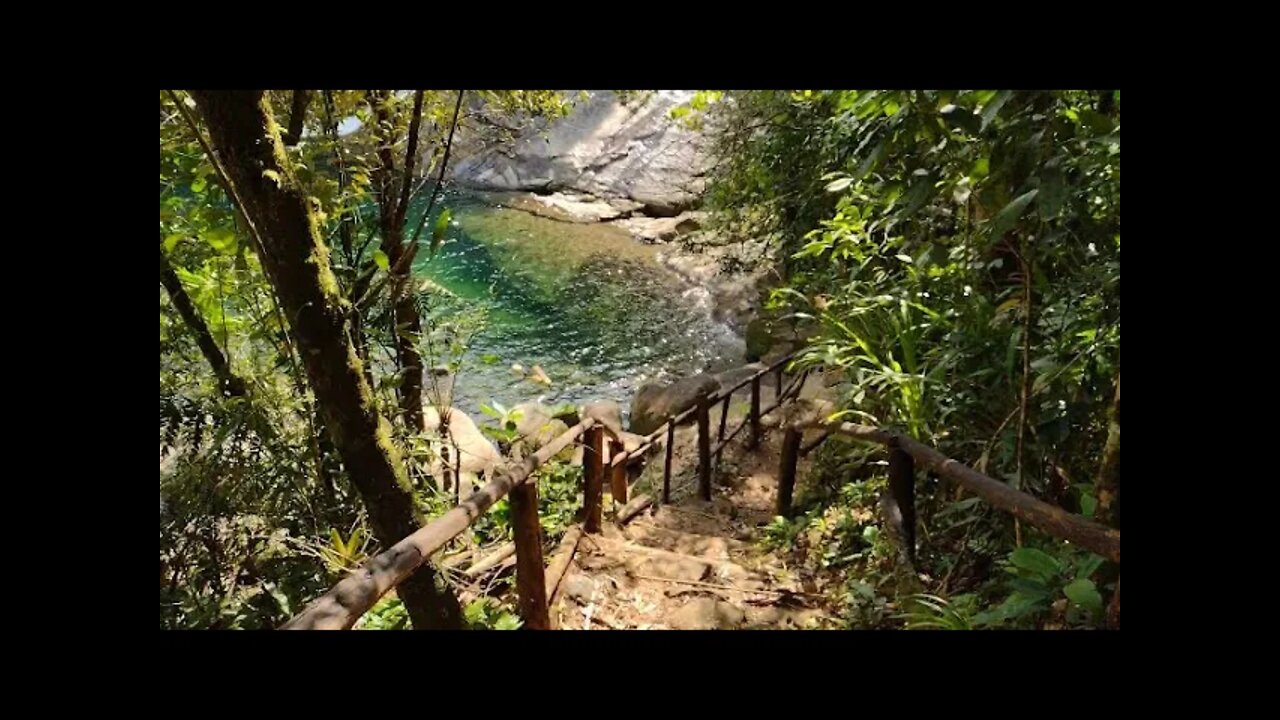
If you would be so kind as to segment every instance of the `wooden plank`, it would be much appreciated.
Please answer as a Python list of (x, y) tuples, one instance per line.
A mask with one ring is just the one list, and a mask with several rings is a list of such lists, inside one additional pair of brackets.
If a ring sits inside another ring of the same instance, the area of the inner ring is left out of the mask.
[(674, 442), (675, 420), (668, 420), (663, 483), (663, 503), (670, 503), (670, 490)]
[(526, 483), (512, 489), (510, 497), (514, 543), (516, 550), (518, 608), (525, 628), (536, 630), (550, 629), (542, 546), (542, 539), (539, 518), (536, 484)]
[(625, 524), (635, 517), (646, 508), (652, 505), (652, 499), (650, 496), (641, 494), (636, 496), (622, 508), (618, 512), (615, 518), (616, 523), (620, 525)]
[(584, 531), (590, 534), (599, 533), (601, 529), (604, 471), (604, 429), (600, 427), (593, 427), (584, 434)]
[(779, 482), (776, 509), (776, 514), (788, 518), (792, 516), (792, 500), (796, 476), (798, 460), (798, 451), (803, 434), (799, 430), (792, 428), (787, 428), (782, 445), (779, 475)]
[(615, 441), (611, 444), (612, 460), (610, 470), (611, 495), (615, 505), (625, 505), (628, 499), (627, 495), (628, 491), (627, 476), (626, 454), (623, 448), (623, 443)]
[(711, 500), (711, 460), (709, 414), (709, 399), (706, 395), (698, 397), (697, 410), (699, 462), (699, 493), (701, 498), (706, 501)]
[(566, 532), (553, 555), (545, 573), (546, 589), (545, 593), (549, 606), (554, 604), (560, 584), (570, 565), (582, 535), (582, 529), (580, 525), (572, 525)]
[(731, 394), (726, 394), (724, 398), (721, 410), (722, 410), (717, 435), (717, 443), (714, 454), (717, 469), (720, 464), (725, 438), (725, 432), (727, 419), (729, 412)]
[(515, 543), (506, 543), (506, 544), (465, 570), (463, 574), (469, 578), (476, 578), (493, 568), (496, 567), (516, 552), (516, 548)]
[(887, 495), (889, 501), (890, 522), (896, 526), (896, 532), (900, 535), (904, 550), (909, 562), (914, 566), (915, 562), (915, 539), (916, 519), (914, 499), (914, 459), (902, 449), (896, 437), (889, 443), (889, 465), (888, 469), (889, 481)]
[(749, 415), (749, 422), (751, 430), (748, 449), (756, 449), (759, 445), (761, 437), (760, 416), (761, 418), (760, 405), (760, 378), (757, 376), (752, 379), (751, 386), (751, 397)]

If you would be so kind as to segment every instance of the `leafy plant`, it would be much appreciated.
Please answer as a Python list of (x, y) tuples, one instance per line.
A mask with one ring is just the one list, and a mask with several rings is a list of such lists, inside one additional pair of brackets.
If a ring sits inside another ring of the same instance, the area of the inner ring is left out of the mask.
[(1056, 603), (1064, 598), (1067, 602), (1066, 623), (1073, 625), (1086, 625), (1095, 623), (1100, 619), (1103, 608), (1101, 595), (1091, 577), (1105, 561), (1099, 556), (1079, 550), (1069, 550), (1056, 557), (1042, 550), (1031, 547), (1021, 547), (1011, 552), (1004, 563), (1005, 571), (1010, 575), (1005, 584), (1010, 593), (999, 606), (974, 616), (974, 624), (989, 626), (1003, 625), (1026, 626), (1044, 618)]
[(485, 597), (476, 599), (467, 605), (464, 610), (464, 617), (471, 629), (486, 630), (515, 630), (521, 626), (522, 622), (516, 614), (505, 608), (499, 602), (492, 598)]
[[(955, 603), (934, 595), (926, 594), (914, 594), (906, 599), (908, 606), (912, 607), (911, 611), (895, 616), (903, 621), (908, 629), (970, 630), (974, 627), (970, 611), (965, 604)], [(972, 596), (967, 595), (965, 599), (971, 600)]]

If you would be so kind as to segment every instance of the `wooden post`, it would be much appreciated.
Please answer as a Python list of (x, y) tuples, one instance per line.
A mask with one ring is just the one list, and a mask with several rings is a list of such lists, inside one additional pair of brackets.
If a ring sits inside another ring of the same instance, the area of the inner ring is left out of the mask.
[(1120, 630), (1120, 578), (1117, 577), (1116, 588), (1111, 601), (1107, 607), (1106, 616), (1107, 628), (1115, 630)]
[(759, 445), (761, 432), (760, 423), (760, 379), (758, 375), (751, 380), (751, 395), (749, 415), (750, 432), (749, 449), (756, 449)]
[(784, 436), (781, 454), (781, 463), (779, 473), (779, 483), (776, 510), (776, 514), (788, 518), (792, 515), (792, 501), (797, 469), (802, 432), (797, 429), (788, 427)]
[(615, 440), (611, 444), (611, 470), (610, 477), (612, 498), (615, 508), (626, 504), (628, 500), (627, 465), (626, 459), (619, 460), (623, 455), (625, 451), (623, 443)]
[(709, 415), (709, 397), (705, 395), (698, 396), (697, 407), (698, 441), (699, 457), (699, 493), (701, 498), (706, 501), (711, 500), (711, 461)]
[(526, 628), (536, 630), (550, 629), (550, 624), (547, 600), (541, 532), (539, 520), (536, 484), (531, 480), (513, 488), (509, 494), (517, 565), (517, 588), (519, 611)]
[(665, 460), (663, 482), (663, 503), (670, 503), (670, 486), (672, 466), (675, 424), (672, 418), (668, 418), (666, 444)]
[(584, 458), (583, 462), (584, 474), (584, 531), (592, 534), (599, 533), (601, 529), (604, 468), (603, 458), (604, 448), (604, 428), (600, 425), (594, 425), (584, 434)]
[(914, 461), (911, 455), (900, 447), (898, 440), (895, 436), (888, 444), (889, 458), (889, 493), (901, 522), (901, 532), (908, 558), (914, 565), (915, 559), (915, 522), (916, 518), (914, 500), (915, 491), (914, 474)]
[(726, 395), (723, 402), (722, 411), (718, 429), (717, 440), (717, 446), (715, 454), (715, 459), (716, 467), (719, 467), (723, 451), (723, 447), (727, 418), (729, 410), (731, 395)]

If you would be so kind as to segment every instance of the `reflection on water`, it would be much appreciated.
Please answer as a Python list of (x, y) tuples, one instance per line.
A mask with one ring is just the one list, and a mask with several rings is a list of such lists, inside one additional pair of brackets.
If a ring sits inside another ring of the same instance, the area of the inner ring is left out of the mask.
[[(488, 207), (467, 199), (449, 198), (453, 222), (436, 257), (419, 259), (414, 271), (454, 293), (468, 304), (483, 305), (489, 311), (486, 326), (472, 341), (455, 384), (454, 403), (470, 413), (495, 400), (507, 406), (535, 398), (550, 404), (614, 398), (626, 406), (637, 385), (651, 379), (722, 369), (742, 362), (743, 344), (727, 327), (710, 319), (705, 310), (681, 296), (690, 288), (657, 261), (654, 248), (634, 240), (625, 232), (605, 225), (564, 223), (512, 209)], [(554, 383), (549, 387), (518, 380), (509, 369), (514, 362), (528, 368), (540, 364)]]

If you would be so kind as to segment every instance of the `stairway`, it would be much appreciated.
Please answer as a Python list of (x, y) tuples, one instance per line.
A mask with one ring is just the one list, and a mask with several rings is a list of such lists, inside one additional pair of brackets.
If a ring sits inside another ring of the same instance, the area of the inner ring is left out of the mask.
[[(583, 536), (570, 567), (554, 597), (550, 610), (553, 626), (562, 629), (795, 629), (829, 626), (828, 598), (803, 591), (802, 582), (779, 560), (755, 543), (759, 528), (771, 521), (777, 457), (776, 440), (767, 436), (759, 449), (750, 452), (735, 442), (728, 447), (713, 483), (713, 500), (704, 502), (689, 492), (673, 496), (673, 504), (652, 508), (622, 526), (606, 520), (601, 534)], [(697, 436), (692, 429), (678, 431), (672, 486), (686, 485), (696, 469), (696, 453), (682, 452)]]

